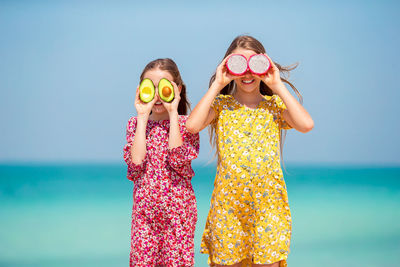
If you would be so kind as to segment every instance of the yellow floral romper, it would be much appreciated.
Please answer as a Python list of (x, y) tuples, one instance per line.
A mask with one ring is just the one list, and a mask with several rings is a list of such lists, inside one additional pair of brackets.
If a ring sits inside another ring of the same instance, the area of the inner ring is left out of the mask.
[(291, 128), (283, 119), (281, 113), (286, 107), (280, 98), (276, 94), (271, 97), (265, 96), (256, 109), (251, 109), (241, 105), (232, 95), (218, 95), (212, 105), (216, 115), (214, 122), (216, 126), (217, 144), (219, 152), (219, 160), (211, 201), (211, 205), (202, 239), (201, 252), (209, 254), (209, 264), (231, 265), (243, 261), (245, 266), (251, 266), (251, 263), (260, 264), (269, 264), (280, 261), (280, 266), (287, 266), (286, 261), (289, 251), (291, 232), (291, 219), (286, 188), (280, 164), (280, 130)]

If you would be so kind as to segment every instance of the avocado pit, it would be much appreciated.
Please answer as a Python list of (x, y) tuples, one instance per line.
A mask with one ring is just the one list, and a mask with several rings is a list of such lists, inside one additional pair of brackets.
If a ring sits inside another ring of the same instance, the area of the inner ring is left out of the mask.
[(174, 98), (174, 93), (173, 88), (174, 88), (172, 84), (168, 79), (164, 78), (163, 78), (159, 81), (158, 88), (158, 92), (161, 100), (165, 102), (171, 102)]

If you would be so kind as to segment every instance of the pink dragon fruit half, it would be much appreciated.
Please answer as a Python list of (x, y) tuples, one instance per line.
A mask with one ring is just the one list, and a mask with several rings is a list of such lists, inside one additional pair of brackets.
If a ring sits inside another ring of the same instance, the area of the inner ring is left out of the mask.
[(250, 57), (248, 62), (248, 66), (250, 70), (253, 74), (260, 75), (266, 74), (269, 69), (271, 66), (270, 62), (268, 58), (268, 57), (263, 54), (255, 54)]
[(226, 65), (229, 72), (234, 75), (242, 75), (246, 72), (248, 67), (247, 63), (247, 59), (242, 55), (238, 54), (234, 54), (230, 56), (226, 62)]

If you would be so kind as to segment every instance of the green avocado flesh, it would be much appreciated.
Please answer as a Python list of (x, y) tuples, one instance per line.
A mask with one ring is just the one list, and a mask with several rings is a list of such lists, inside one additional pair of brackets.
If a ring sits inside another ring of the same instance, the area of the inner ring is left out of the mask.
[(141, 83), (139, 87), (139, 96), (142, 101), (146, 103), (152, 101), (155, 95), (155, 88), (153, 82), (149, 79), (144, 79)]
[(164, 78), (160, 80), (158, 86), (158, 92), (161, 99), (166, 102), (171, 102), (174, 98), (174, 88), (170, 81)]

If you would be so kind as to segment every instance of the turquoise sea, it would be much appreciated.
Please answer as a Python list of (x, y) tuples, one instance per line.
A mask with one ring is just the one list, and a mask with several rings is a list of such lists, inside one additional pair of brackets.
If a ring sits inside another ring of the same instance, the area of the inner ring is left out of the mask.
[[(0, 165), (0, 266), (15, 267), (26, 266), (55, 267), (74, 266), (105, 266), (109, 267), (128, 266), (130, 243), (130, 230), (133, 183), (126, 179), (126, 169), (124, 165), (74, 165)], [(400, 266), (400, 167), (332, 166), (303, 166), (286, 164), (285, 178), (287, 185), (293, 220), (293, 231), (291, 249), (288, 261), (289, 267), (314, 266)], [(198, 220), (195, 239), (196, 249), (196, 266), (207, 266), (207, 257), (199, 253), (199, 246), (209, 206), (215, 171), (214, 165), (197, 164), (194, 167), (196, 173), (193, 182), (198, 203)]]

